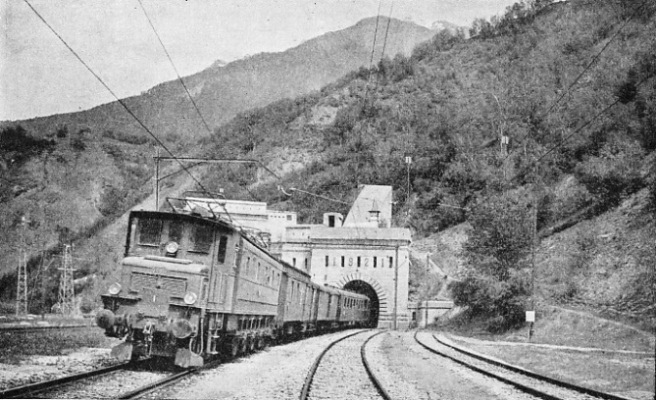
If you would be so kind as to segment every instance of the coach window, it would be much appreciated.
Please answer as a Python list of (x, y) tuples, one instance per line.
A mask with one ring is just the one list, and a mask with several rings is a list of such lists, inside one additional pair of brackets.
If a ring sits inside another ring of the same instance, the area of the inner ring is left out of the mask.
[(193, 252), (205, 253), (209, 253), (211, 246), (213, 238), (213, 231), (211, 226), (202, 224), (204, 225), (196, 225), (194, 229), (193, 240)]
[(228, 237), (226, 236), (221, 235), (220, 237), (217, 255), (217, 261), (220, 263), (225, 263), (227, 245)]
[(293, 258), (292, 261), (292, 266), (295, 267), (296, 267), (296, 258)]
[(158, 219), (151, 218), (139, 219), (139, 228), (138, 243), (148, 245), (155, 245), (159, 246), (160, 242), (160, 238), (162, 226), (162, 221)]
[(341, 267), (345, 267), (345, 256), (341, 256)]
[(329, 257), (327, 254), (325, 257), (325, 266), (328, 267), (329, 265)]
[(374, 256), (373, 259), (373, 268), (377, 268), (377, 256)]
[(357, 258), (357, 267), (359, 268), (361, 265), (361, 258), (359, 255)]
[(308, 259), (306, 258), (304, 258), (304, 267), (306, 271), (308, 268)]
[(392, 268), (393, 266), (393, 257), (390, 256), (389, 259), (389, 268)]

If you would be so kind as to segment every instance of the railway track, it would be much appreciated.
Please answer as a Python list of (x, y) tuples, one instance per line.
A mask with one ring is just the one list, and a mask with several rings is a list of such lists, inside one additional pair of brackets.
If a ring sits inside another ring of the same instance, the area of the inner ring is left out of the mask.
[[(361, 343), (355, 336), (369, 331), (359, 331), (331, 342), (317, 357), (308, 372), (300, 396), (300, 400), (326, 398), (337, 398), (380, 399), (391, 400), (391, 398), (382, 386), (372, 370), (366, 354), (366, 345), (374, 337), (384, 332), (374, 333)], [(359, 358), (357, 350), (359, 345)], [(363, 379), (366, 375), (367, 379)]]
[(125, 363), (82, 373), (72, 375), (47, 381), (44, 381), (32, 384), (24, 385), (17, 387), (0, 391), (0, 398), (22, 398), (31, 397), (37, 394), (59, 388), (68, 384), (105, 375), (124, 369), (129, 365)]
[(611, 400), (631, 400), (631, 399), (582, 387), (541, 375), (467, 350), (441, 340), (435, 336), (427, 333), (422, 334), (423, 340), (419, 338), (420, 334), (418, 330), (414, 336), (415, 341), (424, 348), (433, 353), (451, 360), (472, 370), (510, 385), (523, 392), (541, 399), (552, 400), (596, 400), (600, 399)]
[(28, 326), (8, 327), (0, 328), (0, 334), (29, 333), (50, 332), (48, 331), (65, 330), (92, 329), (96, 327), (93, 325), (64, 325), (60, 326)]

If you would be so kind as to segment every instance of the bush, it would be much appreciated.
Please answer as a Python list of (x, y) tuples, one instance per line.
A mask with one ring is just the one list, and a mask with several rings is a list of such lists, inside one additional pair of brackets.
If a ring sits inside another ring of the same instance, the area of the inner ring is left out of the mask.
[(609, 142), (601, 149), (599, 157), (591, 157), (584, 163), (579, 165), (575, 170), (576, 177), (599, 202), (602, 210), (618, 205), (625, 196), (634, 193), (646, 185), (640, 170), (641, 166), (642, 152), (640, 148), (636, 143), (616, 142)]
[(534, 211), (528, 207), (531, 202), (525, 191), (517, 191), (494, 198), (488, 199), (474, 210), (469, 220), (473, 228), (467, 242), (463, 245), (463, 255), (465, 259), (465, 271), (463, 279), (453, 286), (454, 301), (457, 306), (469, 307), (472, 316), (485, 316), (489, 318), (488, 329), (496, 332), (516, 327), (523, 321), (526, 302), (531, 291), (531, 274), (529, 258), (535, 226)]

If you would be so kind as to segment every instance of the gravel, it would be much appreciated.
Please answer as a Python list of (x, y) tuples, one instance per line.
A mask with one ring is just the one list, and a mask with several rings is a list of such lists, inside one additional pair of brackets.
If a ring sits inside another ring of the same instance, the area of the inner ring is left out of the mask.
[(119, 370), (113, 373), (101, 376), (97, 378), (69, 384), (59, 388), (38, 394), (39, 397), (46, 398), (87, 399), (115, 398), (125, 393), (154, 382), (165, 377), (168, 374), (160, 372)]
[(562, 399), (583, 400), (594, 400), (599, 398), (593, 396), (587, 395), (533, 378), (488, 363), (470, 356), (465, 355), (439, 343), (428, 333), (420, 333), (418, 337), (425, 344), (432, 348), (452, 357), (453, 357), (510, 380), (544, 392)]
[(535, 399), (535, 397), (523, 393), (508, 385), (470, 370), (449, 360), (431, 353), (416, 343), (413, 337), (413, 332), (390, 332), (383, 340), (381, 347), (385, 356), (386, 366), (392, 373), (396, 380), (411, 385), (417, 394), (410, 397), (416, 399), (448, 399), (452, 400), (467, 399), (497, 399), (520, 400)]
[(356, 335), (338, 343), (327, 352), (319, 364), (310, 388), (309, 398), (314, 400), (321, 399), (380, 399), (381, 397), (373, 384), (370, 380), (362, 361), (360, 350), (364, 341), (377, 332)]
[(0, 390), (62, 377), (78, 373), (89, 371), (114, 364), (116, 361), (110, 357), (110, 349), (100, 348), (83, 348), (73, 351), (64, 351), (66, 354), (55, 356), (30, 356), (21, 361), (17, 364), (6, 364), (0, 363)]
[(351, 330), (314, 337), (289, 344), (271, 347), (258, 353), (219, 366), (211, 370), (205, 371), (195, 377), (178, 384), (173, 388), (154, 393), (152, 397), (163, 398), (202, 399), (241, 399), (284, 400), (298, 398), (308, 371), (315, 359), (325, 347), (335, 340), (355, 331)]

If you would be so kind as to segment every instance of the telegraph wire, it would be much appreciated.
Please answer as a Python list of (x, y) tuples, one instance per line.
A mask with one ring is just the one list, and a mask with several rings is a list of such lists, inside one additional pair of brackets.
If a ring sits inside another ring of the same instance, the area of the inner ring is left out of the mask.
[[(544, 158), (559, 147), (563, 145), (572, 137), (577, 134), (598, 118), (607, 112), (622, 100), (618, 97), (615, 101), (610, 104), (597, 114), (574, 131), (561, 140), (556, 146), (554, 146), (536, 160), (534, 163), (538, 163)], [(640, 86), (649, 79), (653, 77), (653, 73), (645, 77), (640, 81), (636, 84), (636, 88)]]
[(641, 5), (636, 8), (632, 14), (628, 17), (624, 23), (595, 56), (591, 60), (586, 66), (579, 74), (576, 78), (560, 96), (556, 100), (547, 111), (545, 116), (551, 113), (551, 112), (562, 99), (569, 93), (573, 86), (577, 84), (582, 77), (592, 66), (599, 58), (604, 51), (608, 48), (613, 41), (631, 21), (638, 13), (650, 0), (645, 0)]
[(152, 22), (141, 0), (137, 0), (148, 22), (159, 42), (162, 48), (174, 70), (176, 74), (179, 81), (183, 87), (186, 93), (203, 123), (205, 127), (210, 135), (212, 134), (210, 127), (201, 113), (195, 101), (191, 95), (188, 89), (176, 67), (173, 61), (162, 40)]
[(394, 3), (392, 2), (390, 9), (388, 20), (385, 33), (383, 46), (381, 54), (381, 61), (383, 57), (384, 57), (389, 30), (391, 22), (391, 17)]
[[(379, 5), (376, 19), (376, 23), (374, 33), (372, 49), (369, 66), (370, 71), (373, 63), (374, 56), (377, 37), (378, 25), (379, 27), (380, 12), (382, 4), (382, 0), (379, 0)], [(370, 78), (371, 73), (372, 72), (370, 72), (369, 76)]]
[[(66, 47), (85, 67), (110, 93), (118, 102), (135, 120), (165, 151), (171, 155), (171, 156), (203, 191), (211, 195), (211, 193), (188, 169), (181, 160), (178, 159), (172, 152), (134, 113), (115, 93), (102, 79), (75, 51), (55, 30), (27, 0), (23, 0), (37, 16), (53, 33)], [(234, 221), (226, 208), (222, 205), (231, 223), (234, 224)]]

